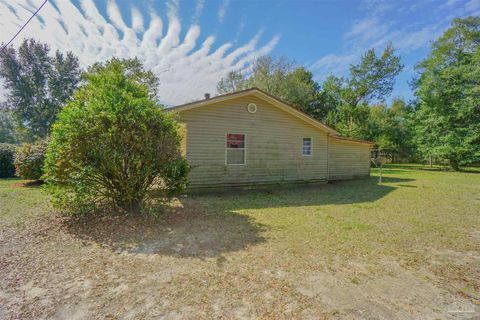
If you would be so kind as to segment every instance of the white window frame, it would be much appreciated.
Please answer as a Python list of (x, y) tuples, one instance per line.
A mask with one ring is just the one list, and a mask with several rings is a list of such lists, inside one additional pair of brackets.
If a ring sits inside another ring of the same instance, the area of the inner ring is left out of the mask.
[[(309, 157), (313, 156), (313, 138), (311, 137), (302, 137), (301, 152), (302, 156)], [(303, 142), (304, 144), (304, 139), (310, 139), (310, 154), (306, 154), (302, 151), (304, 151), (304, 147)]]
[[(225, 135), (225, 140), (224, 144), (225, 152), (225, 165), (230, 166), (241, 166), (246, 165), (247, 153), (247, 134), (243, 133), (238, 133), (226, 132)], [(244, 159), (243, 163), (239, 164), (229, 164), (227, 160), (227, 151), (230, 150), (243, 150), (244, 152)], [(227, 146), (228, 134), (234, 134), (243, 135), (244, 137), (244, 148), (228, 148)]]

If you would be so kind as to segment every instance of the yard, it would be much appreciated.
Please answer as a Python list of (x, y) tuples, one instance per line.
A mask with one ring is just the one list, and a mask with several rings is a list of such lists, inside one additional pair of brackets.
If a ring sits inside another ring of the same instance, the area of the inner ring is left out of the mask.
[(45, 195), (38, 186), (25, 185), (18, 179), (0, 179), (0, 319), (37, 319), (48, 318), (91, 319), (186, 318), (305, 318), (468, 319), (480, 315), (480, 170), (457, 173), (417, 166), (392, 166), (384, 169), (383, 185), (378, 185), (375, 170), (370, 179), (341, 182), (320, 186), (281, 188), (247, 192), (189, 196), (178, 200), (157, 218), (103, 217), (88, 220), (67, 218), (54, 214)]

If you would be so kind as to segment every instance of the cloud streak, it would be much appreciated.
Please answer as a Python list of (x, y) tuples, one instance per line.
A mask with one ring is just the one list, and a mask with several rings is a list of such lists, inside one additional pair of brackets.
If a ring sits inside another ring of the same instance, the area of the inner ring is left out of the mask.
[(343, 34), (344, 46), (342, 51), (338, 54), (331, 54), (321, 57), (310, 66), (316, 73), (318, 79), (323, 80), (330, 74), (342, 76), (348, 71), (350, 64), (357, 62), (363, 53), (370, 48), (381, 50), (391, 41), (401, 55), (407, 55), (418, 49), (427, 47), (434, 40), (439, 37), (450, 24), (452, 18), (480, 14), (480, 0), (469, 0), (465, 1), (453, 0), (447, 0), (432, 11), (428, 17), (422, 14), (422, 19), (414, 23), (404, 24), (408, 16), (421, 13), (432, 4), (427, 0), (395, 2), (388, 0), (363, 0), (361, 7), (363, 16), (352, 24), (351, 28)]
[(194, 11), (193, 19), (196, 23), (202, 14), (205, 3), (204, 0), (196, 0), (195, 13)]
[[(106, 16), (102, 15), (100, 10), (92, 0), (80, 0), (78, 7), (70, 0), (50, 0), (45, 6), (37, 19), (32, 20), (19, 38), (15, 40), (14, 45), (21, 43), (22, 38), (33, 37), (50, 45), (54, 50), (73, 51), (79, 58), (82, 66), (86, 67), (97, 61), (104, 61), (114, 56), (122, 58), (137, 57), (158, 76), (160, 81), (159, 96), (162, 102), (172, 105), (187, 102), (201, 98), (205, 92), (215, 92), (216, 82), (229, 71), (236, 69), (245, 69), (259, 56), (270, 53), (279, 41), (279, 37), (274, 37), (262, 45), (259, 45), (259, 36), (255, 35), (250, 41), (243, 45), (235, 47), (231, 42), (215, 43), (215, 37), (208, 35), (202, 39), (200, 26), (195, 23), (187, 28), (182, 38), (182, 24), (177, 14), (179, 3), (173, 2), (167, 3), (167, 21), (163, 20), (156, 12), (150, 10), (150, 16), (146, 17), (135, 7), (130, 7), (131, 24), (127, 24), (116, 2), (112, 0), (107, 1)], [(18, 29), (20, 21), (25, 21), (39, 4), (41, 0), (0, 0), (0, 26), (3, 35), (14, 34)], [(203, 6), (203, 1), (199, 0), (196, 5)], [(200, 15), (202, 8), (197, 7), (197, 14)], [(223, 11), (229, 6), (227, 2)]]
[(221, 22), (222, 24), (225, 18), (226, 12), (230, 2), (230, 0), (223, 0), (218, 12), (218, 16), (220, 24)]

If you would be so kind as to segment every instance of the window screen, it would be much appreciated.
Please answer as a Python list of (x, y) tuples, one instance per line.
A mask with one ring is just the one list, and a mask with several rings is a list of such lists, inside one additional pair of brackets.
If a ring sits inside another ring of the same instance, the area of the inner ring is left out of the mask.
[(245, 134), (232, 134), (228, 133), (226, 136), (226, 165), (236, 165), (245, 164)]
[(311, 155), (312, 153), (312, 138), (303, 138), (302, 153), (304, 155)]

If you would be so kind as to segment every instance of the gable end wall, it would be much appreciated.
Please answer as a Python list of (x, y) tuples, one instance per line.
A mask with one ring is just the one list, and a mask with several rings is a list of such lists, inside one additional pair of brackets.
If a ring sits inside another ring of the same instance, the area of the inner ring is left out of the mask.
[(366, 144), (355, 143), (331, 138), (329, 142), (329, 180), (343, 180), (364, 177), (368, 177), (370, 174), (370, 146)]
[[(190, 175), (190, 187), (244, 185), (248, 184), (317, 181), (327, 181), (327, 134), (321, 130), (303, 121), (259, 98), (252, 95), (220, 102), (210, 105), (183, 111), (179, 113), (179, 121), (185, 123), (187, 128), (187, 148), (186, 157), (192, 168)], [(225, 137), (226, 133), (241, 133), (246, 134), (246, 165), (225, 165)], [(313, 156), (302, 156), (302, 137), (311, 137), (313, 141)], [(253, 115), (247, 111), (248, 103), (255, 103), (259, 109)]]

